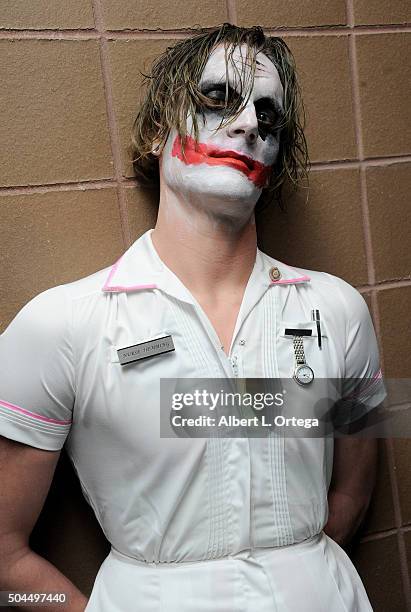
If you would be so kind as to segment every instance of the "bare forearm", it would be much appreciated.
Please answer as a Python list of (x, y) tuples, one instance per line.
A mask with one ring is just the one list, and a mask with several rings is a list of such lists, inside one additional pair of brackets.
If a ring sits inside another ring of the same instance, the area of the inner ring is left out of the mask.
[(325, 533), (343, 547), (347, 545), (356, 533), (362, 522), (367, 510), (369, 503), (369, 498), (357, 499), (343, 493), (336, 491), (330, 491), (328, 498), (329, 512), (328, 522), (324, 528)]
[(324, 530), (333, 539), (343, 546), (347, 544), (353, 536), (362, 522), (369, 505), (375, 481), (377, 458), (377, 440), (368, 439), (357, 439), (343, 438), (336, 441), (334, 460), (333, 476), (328, 496), (329, 518)]
[(16, 607), (15, 609), (27, 612), (84, 612), (88, 600), (69, 579), (64, 576), (59, 570), (44, 558), (28, 548), (13, 561), (2, 558), (1, 563), (0, 590), (37, 593), (65, 593), (67, 604), (57, 603), (44, 606), (37, 605)]

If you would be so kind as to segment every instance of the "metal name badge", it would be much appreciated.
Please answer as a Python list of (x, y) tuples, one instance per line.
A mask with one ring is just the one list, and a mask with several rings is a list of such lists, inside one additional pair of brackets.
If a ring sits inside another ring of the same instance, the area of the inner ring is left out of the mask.
[(312, 330), (310, 329), (292, 329), (286, 328), (284, 333), (285, 335), (296, 336), (311, 336), (312, 334)]
[(166, 335), (168, 336), (161, 337), (134, 345), (118, 349), (117, 352), (120, 364), (123, 365), (158, 355), (174, 351), (175, 349), (171, 335)]

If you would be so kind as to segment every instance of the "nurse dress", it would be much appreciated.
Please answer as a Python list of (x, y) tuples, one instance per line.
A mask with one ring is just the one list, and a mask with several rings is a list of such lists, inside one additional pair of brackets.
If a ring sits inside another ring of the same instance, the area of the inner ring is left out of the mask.
[[(228, 357), (223, 351), (215, 331), (197, 302), (178, 278), (163, 263), (153, 246), (150, 229), (137, 240), (114, 265), (82, 279), (43, 291), (24, 306), (0, 337), (0, 434), (41, 449), (59, 450), (64, 444), (85, 494), (112, 548), (99, 569), (86, 610), (90, 612), (368, 612), (371, 607), (360, 578), (344, 551), (322, 531), (327, 519), (327, 491), (332, 473), (333, 438), (289, 438), (275, 430), (262, 438), (161, 438), (159, 431), (160, 378), (291, 378), (293, 367), (293, 342), (284, 332), (287, 327), (311, 329), (312, 334), (305, 342), (305, 356), (317, 377), (344, 379), (342, 396), (357, 397), (354, 419), (380, 404), (386, 395), (380, 371), (377, 343), (367, 306), (359, 292), (341, 279), (326, 273), (292, 268), (257, 250), (255, 264), (242, 301)], [(176, 351), (121, 366), (116, 349), (171, 334)], [(317, 328), (311, 320), (311, 309), (321, 310), (322, 351), (318, 350)], [(272, 267), (278, 267), (281, 277), (273, 281)]]

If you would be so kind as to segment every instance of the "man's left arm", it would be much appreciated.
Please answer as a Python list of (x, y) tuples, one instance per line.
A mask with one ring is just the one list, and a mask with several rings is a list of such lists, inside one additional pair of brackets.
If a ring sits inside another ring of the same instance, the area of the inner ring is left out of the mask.
[(325, 533), (342, 546), (347, 545), (361, 524), (368, 508), (375, 483), (378, 453), (378, 439), (372, 439), (349, 437), (335, 438), (334, 445), (334, 458), (332, 478), (328, 494), (329, 515), (328, 521), (324, 528)]

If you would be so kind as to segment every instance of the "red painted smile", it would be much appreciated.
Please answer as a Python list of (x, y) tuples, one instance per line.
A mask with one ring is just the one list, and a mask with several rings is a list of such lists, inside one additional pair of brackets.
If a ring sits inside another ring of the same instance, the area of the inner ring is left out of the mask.
[(181, 146), (181, 139), (178, 134), (174, 141), (171, 154), (179, 159), (188, 165), (195, 165), (205, 163), (209, 165), (225, 165), (241, 171), (258, 187), (261, 188), (265, 186), (271, 172), (272, 166), (264, 164), (246, 155), (230, 150), (224, 150), (217, 147), (199, 143), (196, 148), (195, 140), (191, 137), (187, 135), (184, 159)]

